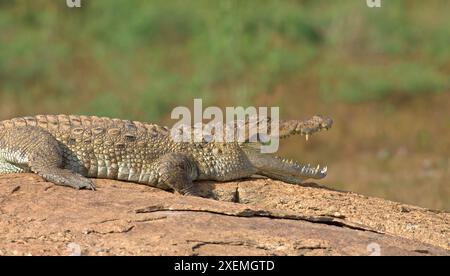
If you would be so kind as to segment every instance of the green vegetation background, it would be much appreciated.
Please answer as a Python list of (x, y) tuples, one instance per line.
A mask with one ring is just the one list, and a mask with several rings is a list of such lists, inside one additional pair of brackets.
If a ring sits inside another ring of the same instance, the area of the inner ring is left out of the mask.
[(318, 160), (330, 164), (331, 174), (323, 184), (435, 208), (450, 208), (449, 110), (450, 30), (450, 1), (394, 0), (382, 1), (382, 8), (367, 8), (365, 0), (330, 1), (326, 0), (252, 0), (196, 1), (82, 0), (82, 9), (69, 9), (63, 0), (0, 0), (0, 115), (2, 119), (16, 116), (43, 113), (65, 113), (92, 114), (159, 122), (170, 124), (170, 110), (179, 105), (192, 106), (192, 98), (202, 98), (205, 105), (251, 105), (280, 106), (283, 118), (305, 118), (318, 112), (335, 118), (335, 128), (308, 144), (298, 139), (288, 141), (282, 152), (298, 159)]

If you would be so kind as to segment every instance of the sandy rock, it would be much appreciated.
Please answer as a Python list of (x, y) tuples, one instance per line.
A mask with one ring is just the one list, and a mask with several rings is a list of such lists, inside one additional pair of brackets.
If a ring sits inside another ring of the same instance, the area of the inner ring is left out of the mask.
[(350, 193), (329, 190), (314, 184), (303, 186), (295, 186), (276, 181), (260, 179), (226, 183), (198, 183), (203, 195), (221, 200), (181, 196), (150, 187), (110, 180), (95, 180), (98, 191), (78, 190), (53, 185), (32, 174), (0, 175), (0, 255), (372, 255), (449, 255), (449, 214)]

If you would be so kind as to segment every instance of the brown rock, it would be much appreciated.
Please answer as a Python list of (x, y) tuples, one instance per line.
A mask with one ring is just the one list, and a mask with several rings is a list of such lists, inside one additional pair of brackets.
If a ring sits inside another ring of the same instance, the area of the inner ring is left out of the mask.
[(86, 190), (79, 191), (51, 184), (32, 174), (0, 176), (0, 255), (216, 255), (366, 255), (380, 253), (384, 255), (449, 255), (449, 214), (364, 196), (324, 189), (316, 185), (294, 186), (275, 181), (262, 179), (225, 183), (199, 183), (204, 194), (223, 201), (194, 197), (184, 197), (146, 186), (107, 180), (95, 180), (98, 190), (94, 192)]

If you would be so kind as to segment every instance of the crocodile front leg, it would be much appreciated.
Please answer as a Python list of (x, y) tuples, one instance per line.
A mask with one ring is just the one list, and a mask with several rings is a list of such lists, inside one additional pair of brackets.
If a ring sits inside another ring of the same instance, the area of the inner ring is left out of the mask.
[(199, 174), (197, 165), (190, 157), (184, 154), (176, 153), (168, 153), (155, 160), (156, 167), (156, 171), (159, 177), (157, 180), (158, 184), (164, 184), (168, 186), (175, 191), (181, 194), (186, 195), (195, 195), (196, 193), (194, 188), (193, 183), (197, 178)]
[(7, 129), (3, 131), (0, 137), (0, 173), (23, 172), (33, 172), (41, 176), (46, 180), (58, 185), (67, 186), (79, 189), (85, 188), (94, 190), (95, 187), (91, 180), (81, 175), (66, 169), (62, 169), (62, 151), (56, 139), (48, 132), (42, 128), (31, 126), (25, 126), (21, 127)]

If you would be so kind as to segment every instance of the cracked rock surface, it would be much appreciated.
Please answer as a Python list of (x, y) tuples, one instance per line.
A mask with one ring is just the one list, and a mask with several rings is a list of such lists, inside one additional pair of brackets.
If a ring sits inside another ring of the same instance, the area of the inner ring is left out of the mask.
[(79, 191), (54, 185), (33, 174), (0, 175), (0, 255), (368, 255), (372, 254), (391, 255), (450, 255), (450, 214), (351, 193), (330, 190), (315, 184), (296, 186), (265, 179), (256, 179), (225, 183), (198, 183), (203, 195), (219, 200), (177, 195), (147, 186), (108, 180), (94, 180), (98, 190), (94, 192), (86, 190)]

